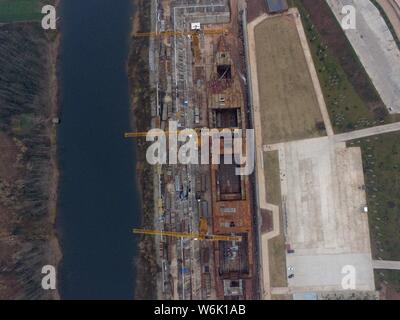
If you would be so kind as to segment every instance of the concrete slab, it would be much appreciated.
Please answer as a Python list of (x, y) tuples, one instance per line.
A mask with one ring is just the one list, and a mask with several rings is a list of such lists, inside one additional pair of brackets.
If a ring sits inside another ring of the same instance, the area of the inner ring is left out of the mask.
[(374, 283), (368, 223), (368, 217), (362, 210), (366, 203), (366, 195), (364, 189), (364, 179), (361, 154), (360, 148), (346, 148), (345, 143), (335, 143), (332, 139), (326, 138), (315, 139), (286, 143), (279, 146), (280, 156), (280, 165), (282, 173), (281, 185), (285, 222), (284, 226), (287, 242), (295, 250), (295, 254), (287, 254), (287, 265), (294, 268), (294, 278), (289, 280), (289, 287), (292, 292), (300, 291), (341, 290), (342, 268), (347, 265), (355, 266), (358, 277), (356, 290), (374, 290)]
[(310, 292), (333, 291), (343, 291), (341, 283), (345, 274), (342, 273), (343, 268), (349, 265), (354, 267), (356, 271), (355, 276), (356, 291), (372, 291), (375, 289), (373, 284), (374, 282), (370, 255), (366, 254), (342, 254), (340, 255), (307, 255), (303, 256), (299, 255), (288, 256), (287, 261), (288, 265), (294, 269), (294, 278), (288, 280), (289, 287), (291, 292)]

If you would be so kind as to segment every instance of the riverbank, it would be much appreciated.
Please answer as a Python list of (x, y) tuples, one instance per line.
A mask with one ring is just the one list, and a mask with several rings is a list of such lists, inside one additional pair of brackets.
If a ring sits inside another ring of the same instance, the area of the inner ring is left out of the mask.
[[(132, 20), (132, 30), (128, 68), (131, 97), (131, 125), (134, 131), (148, 131), (151, 127), (151, 96), (153, 93), (149, 84), (149, 38), (134, 38), (133, 36), (136, 31), (150, 30), (150, 17), (151, 5), (149, 1), (143, 0), (132, 0), (136, 9), (135, 14)], [(157, 289), (156, 274), (159, 272), (156, 257), (157, 252), (155, 245), (154, 237), (150, 236), (142, 236), (138, 245), (139, 251), (135, 262), (136, 268), (136, 282), (135, 299), (157, 299)], [(153, 228), (154, 210), (153, 167), (148, 164), (146, 160), (146, 141), (144, 140), (138, 140), (136, 146), (137, 162), (136, 166), (138, 190), (140, 190), (142, 206), (142, 226), (149, 228)]]
[[(56, 228), (56, 224), (58, 200), (59, 173), (57, 151), (57, 131), (54, 127), (49, 133), (51, 144), (51, 152), (50, 159), (52, 170), (49, 192), (50, 197), (49, 202), (50, 222), (53, 227), (54, 232), (53, 233), (49, 240), (50, 254), (49, 260), (53, 262), (54, 267), (58, 270), (58, 267), (62, 259), (62, 255), (61, 248), (57, 234)], [(58, 78), (57, 74), (59, 57), (60, 41), (60, 34), (58, 31), (56, 37), (50, 48), (49, 53), (50, 72), (49, 77), (49, 95), (51, 110), (51, 119), (58, 119), (59, 110), (58, 99), (59, 95), (58, 84)], [(60, 300), (60, 294), (57, 286), (57, 290), (54, 291), (54, 299)]]

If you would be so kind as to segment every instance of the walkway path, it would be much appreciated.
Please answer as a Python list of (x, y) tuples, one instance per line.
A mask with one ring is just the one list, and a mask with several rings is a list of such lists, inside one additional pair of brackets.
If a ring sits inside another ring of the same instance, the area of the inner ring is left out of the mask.
[(400, 270), (400, 261), (391, 261), (377, 260), (373, 260), (372, 262), (374, 270), (375, 269), (379, 269), (396, 270)]
[(372, 136), (399, 131), (400, 131), (400, 122), (396, 122), (391, 124), (383, 125), (365, 129), (358, 130), (347, 133), (335, 135), (334, 138), (336, 142), (344, 142), (356, 139), (358, 139)]

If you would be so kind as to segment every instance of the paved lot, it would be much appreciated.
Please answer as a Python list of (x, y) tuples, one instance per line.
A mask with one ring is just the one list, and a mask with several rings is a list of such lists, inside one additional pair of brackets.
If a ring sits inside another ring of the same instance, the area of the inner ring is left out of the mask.
[(355, 30), (346, 30), (345, 33), (356, 52), (361, 62), (365, 68), (373, 83), (390, 113), (400, 113), (400, 52), (385, 22), (381, 16), (378, 10), (370, 1), (362, 0), (326, 0), (340, 23), (343, 17), (341, 11), (344, 5), (351, 5), (356, 8), (357, 16), (357, 26)]
[(374, 290), (374, 282), (369, 238), (368, 217), (362, 210), (366, 203), (362, 165), (361, 152), (360, 148), (346, 148), (344, 143), (335, 144), (329, 137), (304, 141), (286, 143), (280, 146), (281, 184), (283, 204), (286, 222), (284, 228), (286, 232), (287, 240), (296, 253), (287, 255), (287, 266), (293, 266), (295, 277), (289, 280), (289, 288), (293, 291), (302, 291), (341, 290), (342, 268), (347, 265), (355, 266), (357, 273), (357, 290)]
[(391, 23), (398, 38), (400, 38), (400, 1), (392, 0), (377, 0), (378, 2), (385, 12)]

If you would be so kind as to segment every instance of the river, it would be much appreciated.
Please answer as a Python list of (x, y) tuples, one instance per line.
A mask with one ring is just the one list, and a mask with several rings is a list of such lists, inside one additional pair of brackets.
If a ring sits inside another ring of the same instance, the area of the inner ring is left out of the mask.
[(61, 26), (61, 40), (59, 68), (60, 103), (61, 121), (58, 133), (60, 179), (59, 200), (57, 225), (63, 257), (59, 270), (59, 289), (62, 299), (132, 299), (134, 294), (135, 277), (134, 262), (136, 247), (135, 239), (130, 230), (140, 221), (140, 202), (135, 179), (135, 159), (133, 142), (124, 139), (122, 134), (130, 128), (128, 80), (126, 72), (129, 44), (129, 34), (131, 27), (132, 5), (130, 0), (62, 0), (59, 14)]

